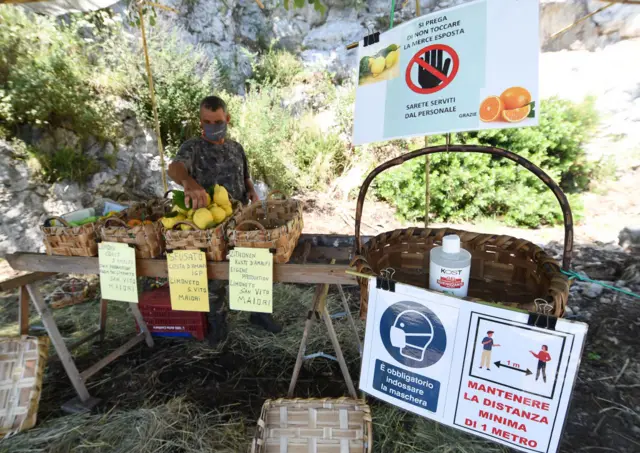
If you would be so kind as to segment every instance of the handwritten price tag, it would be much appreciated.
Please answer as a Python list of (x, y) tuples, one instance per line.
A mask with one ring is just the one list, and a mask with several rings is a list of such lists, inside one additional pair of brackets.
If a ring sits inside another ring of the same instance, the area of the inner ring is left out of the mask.
[(171, 306), (173, 310), (204, 312), (209, 312), (208, 282), (207, 275), (207, 269), (205, 253), (198, 250), (175, 250), (167, 255), (168, 273), (170, 289)]
[(138, 296), (136, 272), (136, 266), (135, 249), (126, 244), (110, 242), (101, 242), (99, 245), (99, 263), (101, 294), (104, 299), (134, 303), (138, 303)]
[(266, 249), (236, 248), (230, 252), (230, 272), (229, 276), (230, 286), (230, 308), (234, 310), (254, 312), (272, 313), (273, 263), (273, 255)]

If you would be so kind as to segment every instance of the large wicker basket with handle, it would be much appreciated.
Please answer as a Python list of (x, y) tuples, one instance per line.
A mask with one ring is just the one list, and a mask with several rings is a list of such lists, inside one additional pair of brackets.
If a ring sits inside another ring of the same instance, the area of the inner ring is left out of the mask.
[(273, 191), (268, 195), (267, 200), (249, 205), (237, 213), (230, 222), (227, 231), (230, 245), (236, 247), (259, 248), (274, 249), (274, 263), (284, 263), (288, 262), (297, 244), (303, 228), (302, 202), (284, 197), (280, 199), (275, 198), (276, 193), (282, 195), (280, 191)]
[(339, 398), (335, 399), (289, 399), (267, 400), (264, 404), (250, 453), (369, 453), (373, 452), (372, 421), (369, 407), (364, 401), (350, 398)]
[[(486, 301), (533, 311), (538, 307), (536, 301), (542, 299), (553, 307), (550, 314), (561, 317), (564, 313), (569, 293), (569, 282), (558, 263), (538, 246), (528, 241), (509, 236), (477, 233), (446, 228), (411, 228), (382, 233), (363, 244), (360, 232), (363, 207), (367, 191), (374, 178), (383, 171), (420, 156), (444, 152), (468, 152), (489, 154), (504, 157), (521, 165), (536, 175), (553, 192), (560, 204), (564, 218), (565, 237), (562, 269), (569, 270), (573, 242), (573, 223), (571, 210), (565, 194), (549, 176), (531, 162), (516, 154), (502, 149), (467, 145), (457, 146), (439, 146), (420, 149), (383, 163), (371, 172), (364, 181), (358, 197), (355, 228), (356, 244), (356, 256), (351, 264), (360, 272), (378, 275), (385, 269), (390, 268), (394, 270), (393, 279), (399, 282), (427, 288), (430, 250), (441, 245), (442, 238), (449, 234), (458, 234), (461, 239), (461, 245), (472, 254), (471, 273), (469, 287), (469, 299)], [(368, 298), (367, 279), (359, 278), (361, 294), (361, 316), (366, 317)]]

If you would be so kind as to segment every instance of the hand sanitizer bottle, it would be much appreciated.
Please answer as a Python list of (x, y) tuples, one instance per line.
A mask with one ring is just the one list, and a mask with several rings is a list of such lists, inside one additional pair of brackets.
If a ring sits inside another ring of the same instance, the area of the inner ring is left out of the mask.
[(436, 247), (430, 251), (429, 289), (442, 292), (457, 297), (466, 297), (468, 292), (469, 279), (471, 260), (471, 255), (467, 250), (461, 249), (460, 242), (460, 237), (456, 235), (448, 235), (443, 237), (442, 243), (442, 247)]

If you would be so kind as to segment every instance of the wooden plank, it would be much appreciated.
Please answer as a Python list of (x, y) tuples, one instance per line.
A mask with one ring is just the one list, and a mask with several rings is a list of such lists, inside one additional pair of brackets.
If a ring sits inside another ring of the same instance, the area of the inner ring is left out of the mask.
[(20, 335), (29, 335), (29, 295), (26, 287), (21, 285), (19, 296), (19, 323)]
[(137, 303), (130, 303), (131, 312), (139, 327), (141, 332), (144, 336), (147, 346), (151, 348), (154, 347), (154, 342), (150, 332), (142, 315), (140, 311)]
[(31, 272), (27, 273), (23, 273), (14, 277), (12, 277), (6, 280), (0, 281), (0, 291), (6, 291), (21, 287), (33, 282), (47, 278), (51, 276), (55, 275), (55, 272)]
[(133, 347), (144, 340), (145, 338), (144, 334), (140, 333), (132, 338), (124, 344), (93, 365), (89, 368), (80, 374), (81, 378), (85, 381), (95, 374), (103, 368), (125, 353)]
[(81, 377), (69, 351), (66, 346), (53, 317), (51, 311), (44, 301), (36, 283), (29, 283), (27, 287), (28, 292), (33, 303), (41, 318), (59, 358), (78, 396), (82, 402), (89, 401), (90, 397), (89, 393)]
[[(345, 264), (336, 265), (324, 264), (274, 264), (274, 280), (278, 282), (293, 283), (357, 285), (356, 277), (345, 273), (350, 267)], [(99, 274), (98, 257), (76, 257), (54, 256), (32, 253), (17, 253), (6, 256), (13, 269), (46, 272), (54, 270), (61, 273), (88, 274)], [(138, 259), (137, 264), (138, 276), (159, 277), (167, 277), (167, 265), (165, 259)], [(207, 262), (209, 279), (222, 280), (228, 280), (228, 274), (229, 262)]]

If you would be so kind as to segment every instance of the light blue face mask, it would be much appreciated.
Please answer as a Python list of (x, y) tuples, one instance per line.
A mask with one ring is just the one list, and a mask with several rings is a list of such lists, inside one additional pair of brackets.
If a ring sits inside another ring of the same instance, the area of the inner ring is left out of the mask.
[(225, 138), (227, 130), (227, 125), (226, 121), (221, 123), (207, 124), (203, 124), (203, 135), (205, 139), (215, 142), (219, 141)]

